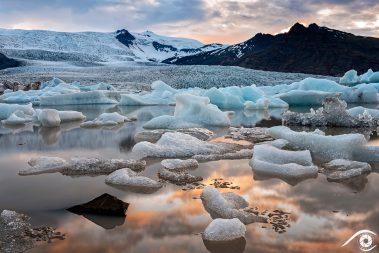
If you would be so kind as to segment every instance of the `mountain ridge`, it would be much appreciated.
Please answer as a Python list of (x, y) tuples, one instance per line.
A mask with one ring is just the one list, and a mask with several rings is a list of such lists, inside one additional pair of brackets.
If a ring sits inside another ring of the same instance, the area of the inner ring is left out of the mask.
[(379, 69), (379, 38), (359, 36), (349, 33), (325, 27), (321, 27), (314, 23), (306, 27), (299, 23), (295, 23), (288, 32), (275, 35), (259, 33), (245, 41), (225, 48), (183, 57), (173, 57), (165, 60), (164, 63), (183, 65), (229, 65), (262, 70), (285, 72), (292, 72), (327, 75), (341, 75), (351, 69), (355, 69), (360, 72), (365, 72), (368, 68)]

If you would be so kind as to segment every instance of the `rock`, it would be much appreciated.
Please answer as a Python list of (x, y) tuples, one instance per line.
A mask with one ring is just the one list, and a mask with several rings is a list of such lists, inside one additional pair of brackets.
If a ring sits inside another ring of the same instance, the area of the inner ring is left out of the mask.
[(188, 159), (184, 160), (178, 159), (165, 159), (161, 161), (161, 165), (165, 168), (169, 170), (180, 171), (188, 170), (197, 168), (199, 165), (196, 159)]
[(249, 141), (253, 143), (257, 143), (274, 140), (272, 137), (265, 133), (267, 128), (258, 127), (248, 128), (240, 127), (242, 128), (230, 127), (228, 131), (228, 134), (224, 137), (229, 138), (231, 138), (235, 140), (244, 140)]
[(137, 133), (134, 138), (136, 142), (139, 142), (146, 141), (154, 143), (158, 141), (164, 133), (169, 132), (179, 132), (188, 134), (197, 138), (205, 141), (211, 138), (214, 134), (213, 132), (207, 129), (203, 128), (189, 128), (187, 129), (177, 129), (175, 130), (163, 129), (147, 130)]
[(177, 172), (171, 171), (167, 169), (163, 168), (161, 168), (158, 173), (159, 178), (163, 179), (175, 184), (180, 185), (184, 185), (200, 181), (204, 180), (203, 179), (202, 177), (192, 175), (186, 172)]
[(208, 225), (203, 234), (203, 238), (204, 240), (213, 241), (230, 241), (235, 239), (240, 238), (245, 236), (246, 228), (244, 224), (238, 219), (236, 218), (232, 218), (234, 219), (216, 219), (214, 220)]
[(140, 176), (129, 168), (124, 168), (115, 171), (106, 177), (105, 183), (115, 186), (122, 189), (129, 190), (134, 192), (149, 193), (156, 191), (161, 188), (163, 184), (148, 177)]
[(222, 194), (225, 199), (229, 204), (232, 208), (238, 209), (242, 209), (248, 207), (249, 205), (249, 203), (242, 197), (238, 195), (233, 192), (224, 192), (226, 193), (222, 193)]
[(145, 161), (142, 161), (130, 159), (126, 160), (120, 159), (110, 159), (88, 158), (83, 158), (77, 157), (67, 161), (64, 159), (57, 157), (40, 157), (38, 158), (33, 158), (28, 162), (31, 168), (19, 171), (19, 175), (35, 175), (39, 174), (59, 172), (65, 175), (75, 176), (82, 175), (98, 175), (103, 174), (107, 175), (117, 170), (127, 167), (135, 171), (141, 171), (145, 169), (146, 163)]
[(328, 181), (336, 181), (334, 182), (342, 181), (348, 179), (366, 174), (368, 174), (371, 172), (371, 168), (370, 164), (363, 162), (353, 161), (342, 159), (336, 159), (324, 164), (324, 168), (323, 173), (325, 173), (327, 177)]
[(129, 203), (126, 203), (109, 194), (106, 193), (86, 203), (74, 206), (67, 209), (68, 211), (79, 214), (94, 214), (112, 216), (125, 216), (129, 205)]
[(249, 159), (252, 157), (253, 153), (254, 152), (250, 149), (242, 149), (235, 152), (229, 152), (224, 154), (220, 154), (200, 155), (195, 155), (191, 157), (199, 162), (204, 162), (222, 160), (232, 160), (245, 159)]

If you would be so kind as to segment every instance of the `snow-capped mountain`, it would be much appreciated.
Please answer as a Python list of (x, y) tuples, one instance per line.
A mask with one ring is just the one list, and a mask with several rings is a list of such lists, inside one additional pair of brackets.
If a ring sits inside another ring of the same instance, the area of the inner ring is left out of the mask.
[(225, 47), (220, 44), (205, 45), (198, 41), (190, 39), (161, 36), (149, 31), (141, 33), (131, 33), (124, 29), (112, 33), (92, 32), (60, 32), (39, 30), (0, 29), (0, 52), (9, 57), (27, 60), (64, 61), (97, 62), (131, 61), (144, 62), (149, 61), (160, 62), (168, 58), (186, 56), (215, 49)]

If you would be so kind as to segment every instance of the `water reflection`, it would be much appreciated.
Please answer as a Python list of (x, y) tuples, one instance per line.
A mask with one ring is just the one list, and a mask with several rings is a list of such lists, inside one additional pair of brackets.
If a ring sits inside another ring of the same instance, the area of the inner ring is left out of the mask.
[[(96, 117), (102, 110), (120, 110), (126, 115), (141, 117), (139, 121), (125, 124), (117, 130), (97, 129), (83, 129), (73, 125), (47, 130), (34, 127), (16, 134), (1, 132), (0, 139), (0, 209), (12, 209), (30, 214), (35, 225), (50, 225), (67, 234), (67, 239), (44, 245), (29, 252), (36, 253), (90, 252), (95, 253), (131, 252), (139, 253), (174, 252), (230, 252), (358, 252), (357, 245), (351, 244), (343, 248), (339, 247), (353, 234), (359, 229), (369, 229), (379, 233), (379, 203), (376, 199), (379, 191), (379, 174), (375, 173), (343, 183), (330, 183), (322, 173), (317, 178), (294, 182), (282, 181), (282, 179), (261, 178), (253, 174), (247, 160), (221, 161), (203, 163), (190, 174), (203, 177), (205, 184), (209, 185), (214, 178), (223, 178), (240, 186), (240, 190), (223, 189), (223, 191), (234, 191), (247, 199), (252, 207), (257, 207), (262, 211), (279, 209), (290, 213), (291, 227), (283, 234), (277, 234), (270, 228), (257, 223), (248, 225), (245, 240), (234, 244), (219, 246), (204, 242), (199, 234), (211, 222), (211, 218), (198, 198), (202, 190), (182, 191), (181, 187), (169, 184), (155, 192), (144, 194), (117, 189), (104, 183), (105, 176), (72, 178), (57, 174), (47, 174), (30, 177), (19, 177), (17, 172), (26, 166), (29, 158), (43, 155), (60, 157), (68, 159), (74, 156), (112, 158), (128, 158), (133, 157), (130, 150), (134, 144), (133, 135), (142, 129), (143, 122), (160, 113), (172, 113), (173, 107), (162, 108), (158, 107), (132, 107), (120, 108), (108, 107), (93, 113), (91, 117)], [(125, 202), (133, 203), (128, 210), (127, 218), (124, 222), (89, 216), (83, 217), (65, 211), (66, 208), (86, 201), (107, 191)], [(159, 160), (150, 160), (148, 168), (141, 174), (157, 180), (157, 171), (160, 167)], [(247, 125), (256, 123), (257, 114), (237, 116), (235, 120)], [(373, 164), (374, 171), (378, 171), (378, 165)], [(268, 115), (261, 114), (261, 120)]]
[(203, 241), (204, 245), (209, 252), (214, 253), (232, 253), (230, 252), (236, 253), (240, 253), (244, 252), (246, 244), (246, 240), (243, 236), (242, 238), (235, 239), (230, 241), (222, 242), (215, 242), (204, 240)]
[(125, 217), (112, 216), (108, 216), (91, 214), (78, 214), (76, 215), (82, 216), (88, 220), (101, 227), (105, 229), (114, 229), (115, 227), (123, 225), (125, 221)]

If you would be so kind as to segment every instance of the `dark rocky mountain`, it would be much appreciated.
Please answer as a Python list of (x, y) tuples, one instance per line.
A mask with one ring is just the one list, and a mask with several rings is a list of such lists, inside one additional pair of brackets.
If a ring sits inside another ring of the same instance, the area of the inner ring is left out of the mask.
[(0, 53), (0, 69), (3, 69), (12, 67), (16, 67), (20, 65), (20, 62), (16, 60), (12, 59), (11, 59), (7, 57), (3, 54)]
[(303, 73), (340, 76), (348, 70), (354, 69), (360, 72), (364, 72), (371, 68), (375, 70), (379, 70), (379, 38), (358, 36), (348, 33), (312, 24), (306, 27), (301, 24), (297, 23), (286, 33), (274, 35), (258, 33), (252, 38), (242, 43), (237, 44), (224, 48), (188, 56), (172, 58), (167, 59), (163, 62), (184, 65), (232, 65), (255, 69), (284, 72), (296, 72)]
[(116, 31), (116, 39), (126, 46), (128, 47), (132, 44), (135, 39), (135, 38), (130, 32), (125, 29), (121, 29)]

